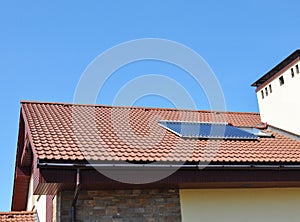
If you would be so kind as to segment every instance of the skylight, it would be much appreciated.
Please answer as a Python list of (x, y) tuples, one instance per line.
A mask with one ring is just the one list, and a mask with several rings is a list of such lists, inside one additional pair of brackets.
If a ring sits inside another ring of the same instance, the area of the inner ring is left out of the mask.
[(230, 125), (227, 123), (200, 122), (192, 122), (176, 121), (160, 120), (159, 125), (170, 131), (183, 138), (194, 138), (217, 139), (238, 139), (253, 140), (257, 139), (259, 135), (248, 130), (241, 129), (237, 127)]

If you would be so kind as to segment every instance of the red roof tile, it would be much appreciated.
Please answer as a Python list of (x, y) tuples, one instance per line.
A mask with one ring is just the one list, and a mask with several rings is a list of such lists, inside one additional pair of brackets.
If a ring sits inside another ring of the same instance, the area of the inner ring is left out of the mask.
[(254, 126), (261, 123), (259, 113), (196, 111), (186, 110), (131, 107), (122, 107), (78, 105), (54, 103), (22, 102), (22, 112), (28, 128), (34, 152), (39, 159), (64, 160), (111, 160), (122, 161), (126, 160), (133, 161), (177, 161), (254, 162), (300, 162), (300, 142), (272, 132), (275, 138), (260, 138), (256, 140), (226, 140), (184, 139), (177, 136), (158, 125), (158, 120), (171, 120), (213, 122), (228, 122), (236, 126)]
[(38, 221), (35, 213), (34, 212), (20, 211), (13, 211), (11, 212), (0, 212), (0, 221), (3, 222), (33, 222)]

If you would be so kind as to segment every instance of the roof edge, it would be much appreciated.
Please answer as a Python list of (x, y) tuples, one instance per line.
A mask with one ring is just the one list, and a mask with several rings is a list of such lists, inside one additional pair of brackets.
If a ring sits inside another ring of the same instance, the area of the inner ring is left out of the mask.
[(287, 57), (265, 74), (253, 83), (250, 85), (254, 87), (258, 87), (261, 85), (269, 79), (271, 78), (283, 69), (293, 62), (295, 59), (300, 57), (300, 49), (297, 49)]
[[(11, 204), (11, 210), (16, 209), (16, 205), (20, 204), (19, 200), (20, 201), (24, 204), (23, 205), (27, 203), (27, 195), (26, 193), (25, 198), (18, 198), (18, 196), (16, 193), (16, 187), (19, 181), (21, 180), (17, 174), (18, 167), (22, 167), (21, 166), (19, 162), (19, 158), (21, 158), (24, 147), (19, 147), (22, 131), (25, 135), (27, 131), (29, 141), (31, 145), (31, 149), (33, 154), (33, 158), (36, 158), (36, 149), (35, 149), (30, 129), (24, 109), (21, 106), (20, 110), (19, 129), (17, 143), (17, 148), (15, 162), (15, 168), (13, 186)], [(29, 187), (29, 183), (25, 183), (27, 184), (24, 184), (24, 188), (28, 191)], [(23, 125), (23, 128), (21, 128), (21, 125)]]

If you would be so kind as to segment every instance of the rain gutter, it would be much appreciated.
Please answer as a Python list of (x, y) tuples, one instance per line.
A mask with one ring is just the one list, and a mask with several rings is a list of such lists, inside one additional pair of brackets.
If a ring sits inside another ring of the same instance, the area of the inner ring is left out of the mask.
[(264, 170), (271, 169), (269, 170), (278, 169), (300, 169), (300, 164), (293, 165), (283, 164), (239, 164), (232, 165), (228, 164), (219, 164), (215, 165), (209, 164), (194, 164), (190, 165), (170, 164), (130, 164), (132, 163), (124, 164), (98, 164), (84, 163), (80, 164), (74, 163), (56, 163), (38, 162), (38, 167), (41, 168), (49, 167), (52, 168), (61, 168), (86, 169), (90, 168), (113, 169), (167, 169), (171, 168), (186, 169), (239, 169), (260, 169)]

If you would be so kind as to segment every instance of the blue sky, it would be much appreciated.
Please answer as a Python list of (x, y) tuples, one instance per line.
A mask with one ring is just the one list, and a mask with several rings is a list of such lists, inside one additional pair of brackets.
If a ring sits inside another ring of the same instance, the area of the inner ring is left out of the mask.
[[(142, 38), (161, 38), (176, 41), (189, 47), (203, 57), (213, 70), (221, 85), (225, 98), (227, 110), (234, 111), (258, 111), (255, 93), (250, 84), (299, 47), (300, 0), (279, 1), (275, 0), (229, 1), (202, 1), (198, 0), (182, 1), (170, 0), (134, 1), (102, 1), (98, 0), (84, 1), (32, 1), (1, 1), (0, 6), (0, 96), (1, 106), (0, 113), (1, 131), (0, 135), (1, 143), (0, 168), (1, 172), (0, 211), (6, 211), (10, 209), (19, 116), (20, 100), (72, 102), (76, 87), (81, 75), (90, 62), (102, 52), (122, 42)], [(126, 66), (113, 74), (97, 101), (106, 104), (112, 104), (115, 93), (128, 81), (143, 74), (155, 73), (164, 74), (181, 83), (190, 93), (196, 103), (198, 109), (209, 109), (204, 93), (194, 89), (196, 83), (183, 71), (170, 65), (157, 62), (141, 62)], [(148, 96), (137, 101), (134, 105), (166, 107), (174, 105), (162, 97)]]

